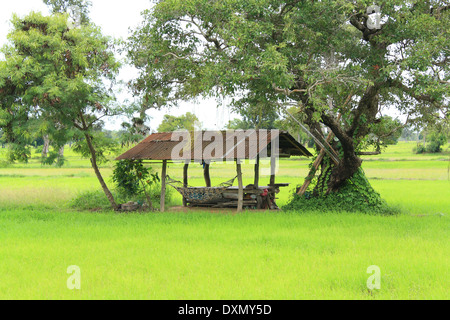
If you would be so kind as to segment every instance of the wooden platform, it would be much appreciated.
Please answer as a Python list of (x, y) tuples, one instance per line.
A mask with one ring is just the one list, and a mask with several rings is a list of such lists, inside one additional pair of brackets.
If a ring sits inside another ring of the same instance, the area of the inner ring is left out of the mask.
[[(277, 210), (279, 209), (276, 203), (276, 196), (280, 191), (280, 187), (285, 187), (289, 186), (289, 183), (279, 183), (274, 185), (254, 187), (252, 184), (244, 188), (243, 208), (254, 209), (262, 209)], [(186, 203), (188, 207), (220, 208), (238, 208), (239, 191), (238, 187), (233, 186), (225, 189), (222, 193), (222, 197), (211, 202), (204, 203), (188, 202)]]

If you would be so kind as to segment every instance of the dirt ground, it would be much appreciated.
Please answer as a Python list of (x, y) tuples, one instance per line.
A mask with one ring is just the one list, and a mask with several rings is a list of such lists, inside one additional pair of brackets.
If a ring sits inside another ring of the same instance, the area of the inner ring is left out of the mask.
[[(197, 207), (193, 207), (173, 206), (175, 207), (171, 207), (166, 210), (168, 212), (182, 212), (186, 213), (193, 212), (207, 212), (214, 213), (233, 214), (237, 214), (236, 208), (219, 208)], [(280, 210), (267, 210), (259, 209), (261, 210), (251, 209), (244, 209), (243, 212), (268, 212), (270, 211), (275, 212)]]

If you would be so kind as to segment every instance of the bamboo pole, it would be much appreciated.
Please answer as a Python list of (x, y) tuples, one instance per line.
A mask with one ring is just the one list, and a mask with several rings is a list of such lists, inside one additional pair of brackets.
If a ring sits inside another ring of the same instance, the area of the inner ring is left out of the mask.
[[(186, 161), (183, 170), (183, 184), (184, 188), (187, 188), (188, 184), (188, 173), (189, 161)], [(187, 206), (187, 202), (185, 197), (183, 197), (183, 206), (185, 207)]]
[[(322, 147), (321, 150), (312, 167), (304, 183), (297, 193), (299, 195), (304, 195), (307, 189), (310, 184), (315, 173), (323, 160), (324, 157), (326, 152)], [(334, 138), (334, 133), (331, 131), (328, 135), (325, 141), (328, 146), (334, 151), (329, 144)], [(341, 114), (339, 114), (338, 118), (338, 122), (341, 118)]]
[(327, 149), (325, 145), (315, 136), (299, 121), (292, 115), (289, 111), (285, 110), (286, 113), (306, 132), (315, 142), (318, 145), (325, 151), (337, 166), (339, 163), (339, 159), (334, 153)]
[[(323, 160), (323, 159), (325, 155), (325, 150), (322, 148), (311, 169), (309, 173), (307, 178), (302, 186), (297, 193), (299, 195), (304, 195), (307, 189), (310, 184), (315, 173)], [(327, 141), (331, 141), (334, 137), (334, 135), (331, 131), (327, 138)]]
[(239, 188), (238, 195), (238, 201), (237, 212), (241, 212), (243, 208), (243, 188), (242, 171), (241, 164), (239, 159), (237, 159), (236, 162), (237, 175)]

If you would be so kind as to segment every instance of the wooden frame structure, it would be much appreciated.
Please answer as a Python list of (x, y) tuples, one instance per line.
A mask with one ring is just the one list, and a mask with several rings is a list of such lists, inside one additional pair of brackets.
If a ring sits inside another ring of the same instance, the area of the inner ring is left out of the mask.
[[(226, 131), (205, 131), (188, 133), (184, 148), (179, 148), (180, 144), (179, 136), (172, 133), (157, 133), (149, 136), (133, 148), (121, 155), (115, 160), (133, 160), (162, 161), (161, 184), (161, 194), (160, 211), (165, 212), (165, 202), (167, 167), (168, 161), (179, 162), (184, 162), (182, 187), (189, 188), (188, 179), (188, 171), (190, 162), (195, 161), (203, 164), (203, 175), (205, 182), (205, 188), (211, 188), (210, 167), (212, 161), (234, 161), (236, 165), (236, 171), (238, 183), (238, 187), (229, 187), (223, 190), (223, 200), (211, 203), (197, 204), (191, 202), (183, 196), (183, 206), (192, 206), (199, 205), (213, 207), (236, 207), (238, 213), (248, 206), (259, 208), (269, 207), (269, 209), (276, 207), (275, 196), (279, 191), (280, 187), (288, 186), (290, 184), (276, 184), (276, 162), (278, 157), (303, 156), (313, 156), (307, 149), (295, 140), (289, 133), (276, 130), (250, 130), (245, 132), (241, 131), (236, 135), (231, 135)], [(245, 159), (255, 159), (254, 184), (244, 187), (242, 176), (242, 166), (241, 161)], [(260, 159), (264, 157), (270, 157), (270, 183), (266, 186), (259, 186)], [(212, 136), (216, 136), (214, 140), (207, 138)], [(181, 156), (177, 148), (183, 150)], [(227, 137), (220, 142), (220, 137)], [(201, 139), (195, 140), (199, 134)]]

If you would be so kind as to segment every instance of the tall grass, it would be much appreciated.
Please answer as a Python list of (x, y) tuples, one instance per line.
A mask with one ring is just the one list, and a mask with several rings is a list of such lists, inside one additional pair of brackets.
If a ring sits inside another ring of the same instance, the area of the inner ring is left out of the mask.
[[(140, 215), (136, 214), (91, 213), (20, 211), (0, 213), (0, 257), (0, 299), (448, 299), (448, 267), (450, 263), (448, 233), (450, 222), (448, 216), (413, 217), (405, 215), (386, 217), (351, 214), (319, 214), (312, 212), (303, 215), (279, 213), (246, 213), (239, 215), (230, 215), (205, 213)], [(381, 290), (369, 291), (366, 286), (367, 267), (377, 265), (381, 270)], [(78, 265), (81, 269), (81, 291), (67, 290), (68, 265)]]
[[(217, 213), (192, 211), (143, 214), (119, 214), (106, 210), (98, 212), (72, 210), (69, 205), (78, 194), (92, 195), (87, 209), (104, 201), (99, 184), (87, 161), (73, 157), (66, 168), (43, 167), (37, 163), (0, 167), (0, 299), (448, 299), (450, 236), (450, 182), (445, 179), (447, 162), (441, 161), (389, 161), (364, 161), (364, 168), (373, 186), (389, 204), (401, 208), (402, 214), (388, 217), (353, 213), (323, 213), (300, 210), (294, 213), (274, 212)], [(291, 182), (278, 196), (278, 205), (285, 204), (296, 185), (302, 183), (308, 171), (309, 161), (294, 159), (280, 161), (277, 182)], [(218, 184), (235, 176), (235, 166), (214, 164), (211, 169), (212, 185)], [(366, 287), (367, 267), (377, 265), (381, 270), (381, 289), (370, 291)], [(81, 267), (81, 290), (69, 290), (66, 285), (70, 264)], [(193, 164), (189, 169), (189, 184), (196, 186), (204, 185), (201, 166)], [(244, 167), (244, 185), (253, 183), (253, 166), (247, 163)], [(168, 172), (174, 178), (182, 178), (182, 165), (170, 164)], [(107, 164), (101, 169), (109, 185), (113, 165)], [(173, 205), (181, 205), (181, 195), (173, 191)], [(400, 150), (394, 159), (402, 158), (406, 151)], [(261, 185), (268, 182), (268, 176), (261, 176)]]

